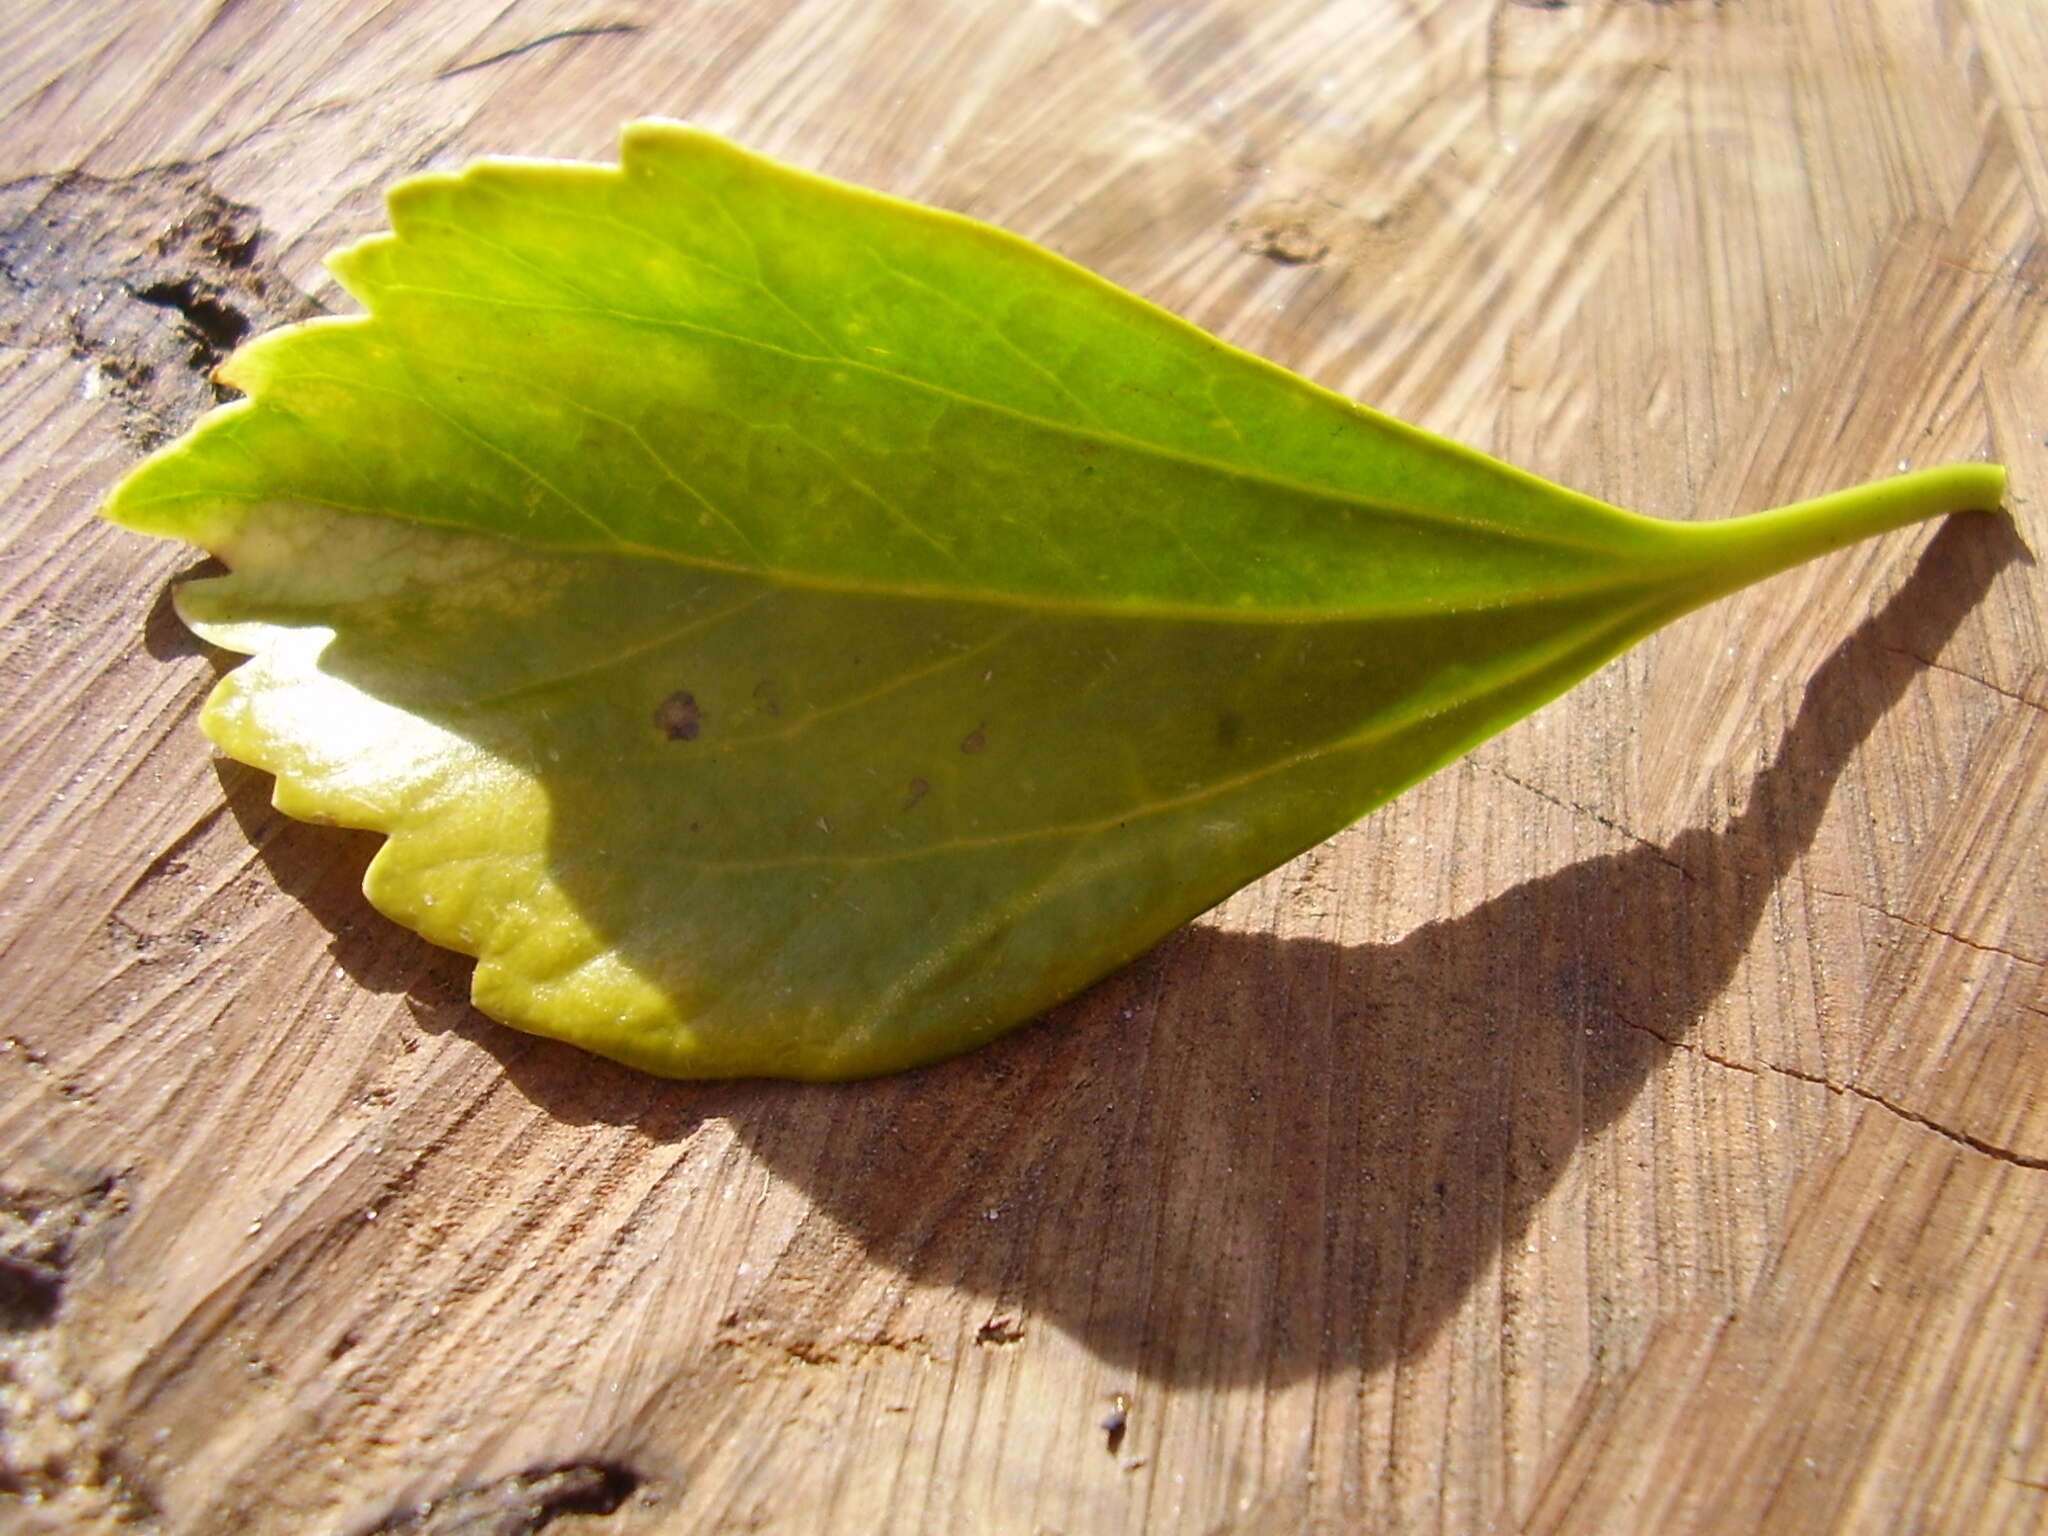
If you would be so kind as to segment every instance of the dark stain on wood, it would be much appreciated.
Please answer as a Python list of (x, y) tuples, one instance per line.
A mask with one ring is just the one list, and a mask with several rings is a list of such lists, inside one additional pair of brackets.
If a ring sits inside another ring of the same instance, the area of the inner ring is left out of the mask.
[(528, 1536), (566, 1515), (601, 1516), (615, 1514), (645, 1481), (641, 1476), (624, 1468), (600, 1463), (580, 1463), (519, 1473), (487, 1484), (458, 1490), (391, 1517), (371, 1530), (370, 1536)]

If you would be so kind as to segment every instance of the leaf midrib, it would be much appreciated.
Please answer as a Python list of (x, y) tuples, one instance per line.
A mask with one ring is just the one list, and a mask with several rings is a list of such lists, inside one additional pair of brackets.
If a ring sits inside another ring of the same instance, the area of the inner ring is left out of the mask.
[[(1682, 567), (1627, 570), (1607, 579), (1491, 593), (1484, 601), (1419, 600), (1408, 603), (1385, 601), (1361, 607), (1202, 606), (1145, 599), (1123, 604), (1040, 594), (893, 585), (758, 569), (620, 539), (608, 545), (537, 539), (508, 529), (484, 528), (476, 524), (296, 492), (267, 497), (225, 496), (219, 491), (187, 491), (124, 499), (108, 508), (111, 519), (145, 532), (173, 532), (149, 528), (130, 515), (141, 508), (199, 504), (218, 506), (224, 501), (283, 503), (416, 524), (433, 531), (497, 540), (545, 554), (604, 559), (643, 559), (781, 588), (897, 602), (998, 608), (1064, 617), (1122, 622), (1256, 627), (1369, 623), (1413, 618), (1454, 617), (1657, 586), (1663, 578), (1681, 574)], [(193, 542), (207, 543), (202, 533)]]

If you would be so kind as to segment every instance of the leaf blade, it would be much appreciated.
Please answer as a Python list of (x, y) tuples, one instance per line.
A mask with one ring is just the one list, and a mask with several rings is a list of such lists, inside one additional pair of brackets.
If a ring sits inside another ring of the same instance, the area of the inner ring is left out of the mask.
[[(493, 1015), (671, 1075), (860, 1076), (948, 1055), (1029, 1017), (1550, 697), (1678, 612), (1835, 541), (1856, 508), (1704, 526), (1659, 523), (1574, 495), (1316, 390), (999, 231), (787, 170), (675, 125), (634, 126), (619, 169), (492, 163), (394, 191), (393, 229), (334, 263), (371, 315), (277, 332), (238, 353), (227, 374), (250, 394), (124, 481), (107, 515), (214, 548), (234, 574), (184, 588), (181, 610), (201, 633), (256, 657), (220, 683), (204, 723), (225, 751), (276, 774), (285, 808), (386, 833), (365, 888), (381, 911), (478, 960), (476, 999)], [(685, 315), (678, 326), (616, 323), (589, 301), (612, 290)], [(1968, 475), (1890, 498), (1880, 524), (1962, 488), (1996, 496)]]

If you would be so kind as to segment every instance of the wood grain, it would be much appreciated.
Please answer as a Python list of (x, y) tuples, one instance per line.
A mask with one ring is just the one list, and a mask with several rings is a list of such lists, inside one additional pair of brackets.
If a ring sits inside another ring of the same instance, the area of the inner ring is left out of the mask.
[[(2038, 556), (2048, 538), (2045, 13), (1989, 0), (1035, 0), (427, 0), (72, 1), (0, 24), (0, 623), (0, 1528), (33, 1531), (556, 1532), (2036, 1531), (2048, 1522), (2048, 645)], [(344, 305), (318, 257), (378, 227), (381, 186), (489, 151), (607, 158), (623, 119), (682, 115), (798, 163), (999, 221), (1316, 380), (1609, 499), (1674, 516), (1717, 516), (1944, 459), (1994, 454), (2012, 466), (2010, 518), (1975, 517), (1838, 556), (1692, 617), (1358, 827), (1265, 880), (1044, 1022), (949, 1066), (845, 1089), (661, 1083), (492, 1026), (466, 1006), (464, 964), (377, 919), (355, 889), (372, 840), (284, 821), (259, 774), (210, 759), (191, 717), (220, 666), (170, 616), (166, 585), (194, 559), (97, 524), (93, 504), (136, 455), (207, 405), (221, 333)]]

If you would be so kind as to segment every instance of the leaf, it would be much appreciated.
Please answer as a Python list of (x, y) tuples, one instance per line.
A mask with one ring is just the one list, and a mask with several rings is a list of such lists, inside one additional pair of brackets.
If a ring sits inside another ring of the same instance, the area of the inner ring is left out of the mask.
[(897, 1069), (965, 1049), (1037, 1013), (1566, 688), (1649, 631), (1715, 596), (1846, 542), (1947, 508), (1996, 506), (2003, 472), (1962, 465), (1718, 525), (1659, 522), (1600, 504), (1336, 398), (996, 229), (784, 168), (677, 124), (629, 126), (619, 168), (501, 160), (403, 182), (389, 196), (393, 232), (337, 254), (332, 270), (370, 315), (291, 326), (242, 348), (221, 373), (250, 397), (221, 409), (118, 486), (105, 513), (124, 526), (206, 546), (233, 572), (181, 588), (181, 613), (204, 638), (254, 657), (218, 684), (202, 723), (226, 753), (274, 774), (284, 811), (388, 834), (364, 884), (380, 911), (477, 960), (475, 1000), (491, 1016), (664, 1074), (842, 1077)]

